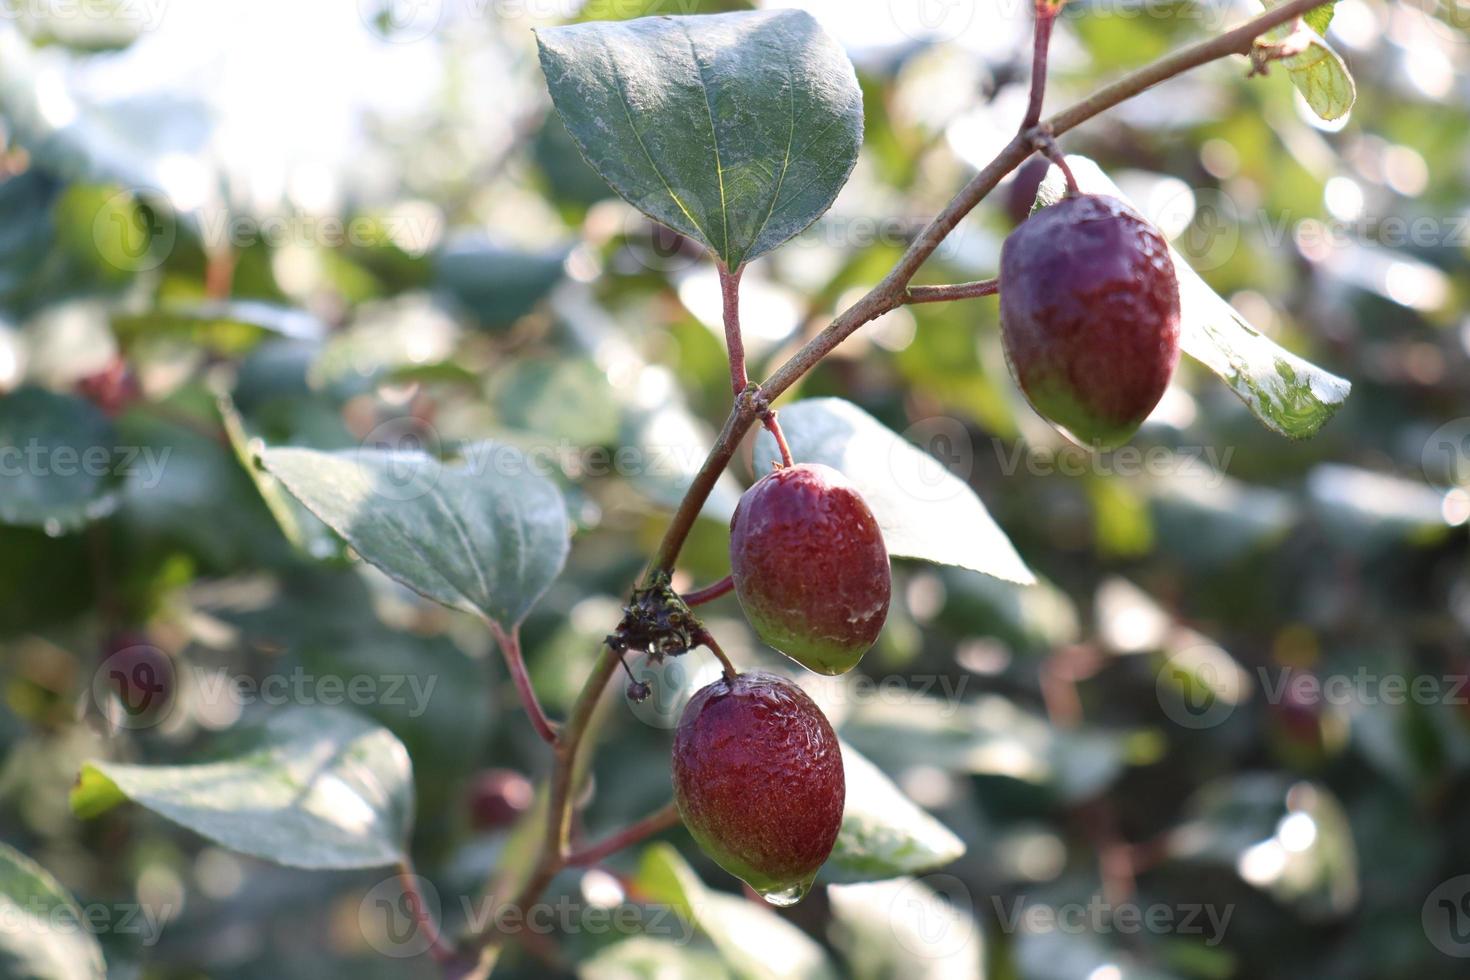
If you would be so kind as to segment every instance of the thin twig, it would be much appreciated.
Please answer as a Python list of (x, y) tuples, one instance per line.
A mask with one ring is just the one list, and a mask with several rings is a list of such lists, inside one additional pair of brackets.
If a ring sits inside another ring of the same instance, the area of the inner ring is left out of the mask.
[(670, 802), (660, 809), (614, 833), (597, 843), (573, 852), (566, 857), (565, 862), (568, 866), (583, 866), (594, 865), (620, 850), (678, 824), (681, 818), (674, 803)]
[(762, 417), (762, 423), (776, 441), (781, 460), (781, 465), (785, 467), (794, 466), (794, 460), (786, 438), (777, 418), (777, 413), (772, 410), (765, 413)]
[(698, 642), (710, 650), (721, 663), (726, 681), (734, 681), (739, 672), (712, 635), (706, 630), (701, 630), (697, 638)]
[(533, 688), (520, 646), (519, 627), (513, 627), (507, 632), (497, 622), (487, 619), (488, 624), (498, 643), (522, 704), (539, 736), (549, 744), (555, 746), (558, 740), (557, 728), (546, 715)]
[(1036, 16), (1030, 92), (1027, 112), (1020, 129), (1024, 131), (1030, 129), (1040, 121), (1046, 85), (1049, 45), (1053, 27), (1061, 6), (1060, 2), (1054, 4), (1051, 0), (1035, 0), (1034, 8)]
[(951, 301), (995, 295), (998, 291), (998, 280), (993, 279), (979, 281), (942, 285), (912, 286), (907, 289), (904, 298), (905, 304), (916, 304)]
[(727, 575), (722, 579), (704, 588), (682, 595), (681, 598), (687, 606), (692, 607), (704, 604), (719, 598), (733, 590), (734, 586), (733, 577)]
[(719, 278), (721, 289), (723, 318), (733, 395), (738, 396), (749, 384), (739, 313), (739, 285), (743, 266), (730, 273), (721, 263), (719, 267)]
[(410, 860), (406, 858), (396, 864), (398, 877), (410, 910), (419, 928), (423, 931), (429, 942), (429, 951), (439, 963), (446, 963), (454, 956), (454, 951), (444, 938), (428, 908), (418, 884), (418, 879)]

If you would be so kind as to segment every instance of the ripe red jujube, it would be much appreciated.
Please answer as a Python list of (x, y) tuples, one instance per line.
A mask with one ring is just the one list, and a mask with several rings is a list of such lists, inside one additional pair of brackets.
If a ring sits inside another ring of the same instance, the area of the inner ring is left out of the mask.
[(672, 766), (676, 802), (684, 823), (703, 851), (774, 904), (792, 904), (801, 899), (834, 846), (845, 804), (845, 780), (840, 748), (831, 725), (811, 698), (792, 682), (769, 673), (753, 672), (718, 680), (698, 691), (683, 712), (674, 744)]
[(1120, 200), (1098, 194), (1068, 197), (1034, 214), (1009, 235), (1002, 249), (999, 283), (1003, 346), (1014, 378), (1036, 411), (1080, 442), (1102, 449), (1115, 448), (1128, 440), (1162, 398), (1178, 359), (1180, 305), (1177, 281), (1166, 242), (1150, 224)]
[(849, 671), (874, 643), (886, 619), (891, 591), (891, 570), (880, 527), (861, 495), (840, 472), (824, 465), (805, 463), (779, 468), (756, 483), (741, 498), (731, 523), (731, 569), (736, 592), (747, 618), (763, 641), (810, 669), (828, 675)]

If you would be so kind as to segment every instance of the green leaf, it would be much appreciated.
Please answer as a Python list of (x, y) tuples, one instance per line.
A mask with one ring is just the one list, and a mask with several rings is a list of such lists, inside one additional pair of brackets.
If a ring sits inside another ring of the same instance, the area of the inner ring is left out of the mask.
[[(1181, 309), (1181, 348), (1223, 379), (1230, 388), (1265, 426), (1292, 439), (1305, 439), (1315, 434), (1338, 410), (1351, 389), (1350, 383), (1283, 349), (1257, 331), (1223, 298), (1216, 293), (1171, 245), (1170, 251), (1179, 285)], [(1091, 159), (1071, 154), (1066, 158), (1082, 191), (1128, 199)], [(1039, 189), (1036, 207), (1047, 206), (1059, 200), (1065, 188), (1059, 171), (1053, 167)]]
[(654, 219), (705, 245), (728, 269), (734, 269), (786, 242), (826, 211), (852, 171), (862, 139), (862, 97), (851, 64), (837, 44), (804, 11), (784, 10), (581, 24), (537, 31), (541, 64), (555, 105), (586, 159), (621, 197)]
[[(853, 404), (833, 397), (800, 401), (780, 409), (779, 417), (796, 461), (822, 463), (841, 471), (860, 491), (880, 524), (890, 554), (971, 569), (1013, 582), (1031, 584), (1035, 579), (971, 487), (934, 457), (917, 448)], [(758, 466), (780, 457), (772, 437), (763, 430), (757, 438), (754, 457)]]
[(664, 980), (675, 977), (698, 977), (710, 980), (728, 980), (731, 975), (713, 950), (683, 944), (671, 939), (658, 939), (646, 936), (634, 936), (606, 947), (579, 965), (576, 974), (582, 980)]
[(139, 344), (163, 338), (172, 339), (227, 356), (242, 353), (271, 338), (317, 339), (327, 332), (320, 320), (305, 311), (258, 301), (232, 301), (211, 301), (171, 307), (138, 314), (120, 314), (112, 317), (112, 325), (121, 346), (127, 351)]
[(318, 560), (341, 560), (344, 556), (344, 543), (332, 530), (295, 498), (286, 492), (279, 481), (258, 464), (257, 457), (264, 448), (264, 441), (250, 429), (227, 392), (218, 394), (218, 405), (223, 426), (236, 456), (253, 481), (264, 502), (289, 542), (304, 553)]
[(821, 946), (799, 929), (768, 908), (735, 896), (708, 889), (672, 844), (655, 844), (645, 850), (637, 878), (638, 888), (652, 900), (670, 905), (675, 912), (709, 938), (736, 976), (745, 980), (836, 980), (832, 966)]
[(393, 864), (403, 859), (414, 807), (411, 764), (404, 746), (386, 730), (347, 709), (291, 707), (273, 714), (263, 723), (231, 731), (209, 760), (191, 765), (151, 766), (98, 761), (86, 764), (71, 795), (72, 810), (83, 819), (98, 816), (126, 798), (229, 849), (290, 866), (318, 869), (370, 868)]
[(74, 898), (44, 869), (10, 846), (0, 843), (0, 975), (19, 980), (103, 980), (107, 974), (100, 945), (84, 921), (82, 913)]
[(297, 448), (266, 449), (261, 462), (290, 492), (351, 545), (366, 560), (420, 594), (451, 607), (484, 616), (507, 629), (518, 624), (559, 573), (569, 550), (569, 525), (560, 492), (551, 481), (532, 472), (533, 464), (514, 447), (488, 443), (468, 448), (462, 461), (448, 465), (424, 454), (363, 449), (329, 453)]
[(1331, 3), (1326, 3), (1309, 11), (1303, 16), (1303, 20), (1318, 34), (1325, 37), (1335, 13), (1335, 0)]
[(984, 935), (971, 910), (948, 902), (921, 880), (901, 878), (882, 882), (829, 886), (827, 892), (832, 907), (834, 944), (842, 951), (856, 978), (902, 977), (917, 980), (983, 980)]
[(446, 292), (480, 325), (490, 328), (507, 326), (532, 310), (563, 278), (566, 249), (558, 249), (542, 252), (526, 252), (504, 247), (484, 239), (473, 238), (455, 242), (444, 249), (435, 259), (435, 280), (438, 287)]
[(113, 425), (100, 410), (85, 400), (36, 388), (24, 388), (0, 397), (0, 523), (42, 528), (54, 535), (81, 527), (112, 512), (118, 501), (117, 490), (121, 483), (119, 441)]
[(841, 744), (846, 782), (846, 799), (841, 828), (832, 853), (821, 874), (829, 882), (865, 882), (911, 874), (948, 864), (964, 855), (965, 845), (946, 827), (907, 798), (879, 768), (846, 743)]
[[(1302, 18), (1305, 28), (1291, 22), (1272, 29), (1264, 36), (1266, 42), (1280, 42), (1294, 37), (1298, 31), (1306, 31), (1307, 48), (1299, 54), (1284, 58), (1280, 62), (1311, 109), (1324, 120), (1336, 120), (1347, 114), (1355, 103), (1355, 83), (1343, 60), (1324, 38), (1335, 9), (1335, 4), (1329, 3), (1309, 11)], [(1268, 8), (1279, 5), (1282, 0), (1265, 0)]]

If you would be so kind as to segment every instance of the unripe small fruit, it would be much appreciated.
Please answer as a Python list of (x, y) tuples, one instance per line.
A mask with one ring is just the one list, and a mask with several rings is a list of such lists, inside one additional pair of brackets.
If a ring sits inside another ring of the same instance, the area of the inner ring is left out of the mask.
[(470, 790), (468, 802), (471, 824), (476, 830), (492, 830), (510, 825), (529, 809), (534, 800), (534, 789), (527, 776), (513, 770), (492, 768), (483, 771), (476, 776)]
[(999, 282), (1002, 339), (1008, 363), (1018, 384), (1038, 413), (1080, 442), (1101, 449), (1115, 448), (1129, 439), (1161, 399), (1178, 361), (1180, 307), (1178, 286), (1167, 244), (1154, 228), (1120, 200), (1100, 195), (1079, 195), (1040, 210), (1013, 231), (1003, 244)]
[(845, 803), (845, 782), (840, 747), (831, 725), (811, 698), (789, 680), (769, 673), (753, 672), (714, 682), (697, 692), (685, 709), (674, 742), (672, 766), (676, 802), (683, 821), (704, 852), (775, 905), (793, 904), (802, 898), (836, 842)]
[(731, 570), (736, 592), (746, 617), (763, 641), (815, 672), (838, 675), (852, 668), (877, 639), (888, 613), (892, 575), (880, 527), (862, 497), (840, 472), (824, 465), (804, 463), (777, 469), (752, 486), (741, 498), (731, 523)]

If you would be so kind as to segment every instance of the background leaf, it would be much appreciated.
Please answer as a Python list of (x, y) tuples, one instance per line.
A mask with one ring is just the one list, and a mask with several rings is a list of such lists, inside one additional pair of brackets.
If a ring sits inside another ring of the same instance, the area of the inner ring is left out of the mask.
[(89, 402), (37, 388), (25, 388), (0, 398), (0, 512), (0, 523), (44, 528), (51, 535), (78, 528), (112, 511), (116, 505), (120, 477), (117, 433), (107, 417)]
[(832, 854), (821, 873), (829, 882), (861, 882), (895, 877), (940, 867), (961, 857), (965, 851), (963, 843), (946, 827), (911, 801), (879, 768), (846, 743), (841, 744), (847, 791), (841, 829)]
[(0, 975), (18, 980), (101, 980), (108, 975), (98, 941), (89, 929), (75, 900), (49, 873), (27, 857), (4, 843), (0, 843)]
[(830, 206), (855, 164), (862, 135), (862, 100), (854, 72), (844, 53), (805, 12), (786, 10), (693, 17), (658, 17), (619, 23), (588, 23), (537, 31), (542, 67), (556, 107), (585, 157), (621, 196), (653, 218), (703, 244), (732, 270), (782, 244), (813, 222)]
[(472, 448), (461, 462), (448, 466), (426, 455), (363, 449), (333, 453), (293, 448), (267, 449), (261, 461), (292, 493), (367, 560), (409, 587), (450, 607), (484, 615), (507, 629), (519, 623), (560, 571), (567, 557), (569, 535), (565, 507), (555, 485), (532, 472), (529, 460), (513, 447), (488, 443)]
[(81, 817), (95, 817), (126, 799), (135, 802), (227, 848), (286, 865), (320, 869), (370, 868), (393, 864), (403, 859), (413, 812), (412, 771), (404, 745), (384, 729), (349, 710), (324, 707), (291, 707), (272, 714), (265, 722), (236, 729), (223, 739), (212, 759), (188, 765), (152, 766), (96, 761), (86, 765), (71, 796), (72, 809)]
[[(1009, 581), (1029, 584), (1035, 579), (973, 490), (939, 461), (897, 435), (855, 405), (837, 398), (806, 399), (780, 408), (779, 417), (796, 462), (818, 462), (839, 470), (858, 488), (880, 524), (890, 554), (976, 570)], [(780, 458), (772, 437), (762, 429), (755, 442), (756, 467), (764, 472), (764, 462)]]

